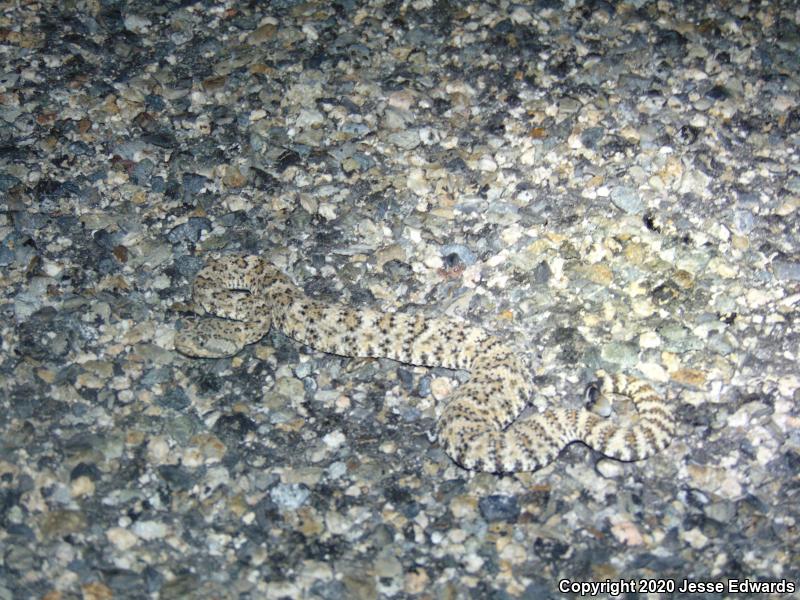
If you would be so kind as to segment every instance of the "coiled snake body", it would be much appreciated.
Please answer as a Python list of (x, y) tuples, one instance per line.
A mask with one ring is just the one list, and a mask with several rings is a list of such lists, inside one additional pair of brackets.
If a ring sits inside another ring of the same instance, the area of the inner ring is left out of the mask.
[(321, 351), (351, 357), (384, 357), (408, 364), (470, 370), (470, 378), (447, 398), (440, 412), (436, 429), (439, 442), (451, 459), (466, 469), (496, 472), (534, 471), (551, 462), (565, 445), (577, 440), (612, 458), (629, 462), (646, 458), (668, 446), (675, 429), (671, 408), (647, 383), (630, 377), (599, 372), (599, 383), (588, 390), (593, 397), (600, 390), (629, 396), (636, 408), (635, 418), (625, 424), (604, 418), (587, 409), (551, 408), (542, 413), (518, 418), (528, 402), (531, 389), (528, 371), (513, 350), (483, 329), (453, 320), (374, 310), (320, 302), (309, 297), (268, 261), (258, 256), (226, 256), (209, 262), (197, 275), (193, 291), (194, 303), (213, 316), (190, 321), (175, 337), (176, 349), (187, 356), (200, 357), (232, 356), (248, 344), (256, 342), (274, 327), (293, 339)]

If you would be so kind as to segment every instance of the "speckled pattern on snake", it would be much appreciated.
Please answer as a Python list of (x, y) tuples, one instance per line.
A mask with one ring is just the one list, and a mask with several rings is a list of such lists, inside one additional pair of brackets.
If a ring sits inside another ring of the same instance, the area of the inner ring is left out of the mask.
[(385, 357), (408, 364), (470, 370), (470, 379), (454, 391), (440, 406), (436, 430), (439, 443), (453, 460), (466, 469), (503, 473), (536, 470), (551, 462), (566, 445), (578, 440), (607, 456), (624, 461), (642, 460), (667, 447), (674, 433), (672, 409), (646, 382), (621, 375), (607, 375), (599, 371), (599, 385), (589, 388), (587, 395), (597, 397), (599, 390), (626, 395), (633, 401), (637, 413), (627, 423), (604, 418), (587, 409), (554, 408), (519, 418), (528, 403), (531, 387), (527, 370), (515, 351), (481, 328), (454, 320), (374, 310), (321, 302), (308, 297), (279, 270), (261, 257), (234, 255), (210, 261), (196, 276), (193, 292), (194, 303), (211, 316), (190, 321), (175, 337), (176, 350), (191, 357), (219, 357), (235, 355), (246, 345), (260, 340), (273, 326), (295, 340), (321, 351), (349, 357)]

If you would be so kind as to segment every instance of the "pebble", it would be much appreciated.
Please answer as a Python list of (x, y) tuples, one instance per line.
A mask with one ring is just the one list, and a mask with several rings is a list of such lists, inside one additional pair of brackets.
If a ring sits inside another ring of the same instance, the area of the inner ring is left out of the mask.
[(611, 190), (610, 199), (615, 206), (624, 212), (630, 214), (641, 214), (645, 209), (645, 205), (640, 195), (634, 189), (624, 186), (616, 186)]
[(775, 275), (779, 280), (790, 281), (800, 281), (800, 261), (791, 261), (778, 259), (778, 260), (773, 261), (773, 271)]
[(413, 130), (404, 130), (390, 134), (387, 138), (389, 142), (403, 150), (412, 150), (420, 144), (420, 136), (418, 131), (411, 129)]
[(625, 343), (613, 342), (602, 346), (601, 355), (604, 360), (621, 367), (629, 367), (635, 365), (638, 359), (638, 348), (632, 343)]
[(603, 477), (609, 479), (618, 478), (624, 475), (624, 466), (618, 461), (603, 459), (597, 462), (596, 468), (599, 474)]
[(453, 387), (451, 379), (446, 377), (434, 377), (430, 383), (430, 390), (433, 396), (437, 401), (441, 401), (448, 397), (451, 394)]
[(612, 520), (611, 529), (612, 533), (619, 543), (623, 544), (630, 547), (640, 546), (644, 544), (644, 540), (638, 528), (634, 522), (620, 517)]
[(323, 441), (328, 447), (332, 449), (336, 449), (340, 447), (345, 443), (346, 439), (345, 435), (340, 431), (335, 431), (330, 433), (322, 437)]
[(270, 491), (270, 497), (281, 510), (296, 510), (304, 505), (310, 494), (308, 487), (301, 484), (279, 484)]
[(150, 520), (141, 520), (143, 521), (138, 521), (131, 526), (131, 532), (137, 537), (145, 541), (153, 541), (164, 537), (169, 533), (169, 529), (167, 525), (161, 522)]
[(198, 242), (203, 231), (210, 230), (212, 227), (211, 222), (205, 218), (191, 217), (186, 223), (179, 225), (174, 228), (167, 234), (167, 238), (171, 243), (176, 244), (182, 242), (190, 242), (194, 243)]
[(106, 531), (106, 536), (113, 545), (120, 551), (124, 552), (134, 547), (139, 542), (139, 537), (130, 532), (129, 530), (121, 527), (112, 527)]
[(520, 509), (516, 497), (497, 494), (481, 498), (478, 504), (481, 516), (486, 520), (490, 522), (502, 521), (513, 522), (519, 517)]
[(72, 481), (70, 485), (70, 495), (77, 498), (91, 496), (95, 493), (95, 484), (89, 477), (81, 476)]

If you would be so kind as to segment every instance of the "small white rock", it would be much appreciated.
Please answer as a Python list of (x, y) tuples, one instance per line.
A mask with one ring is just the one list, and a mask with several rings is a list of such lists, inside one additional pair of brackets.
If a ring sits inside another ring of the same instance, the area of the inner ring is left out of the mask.
[(597, 464), (596, 469), (601, 476), (607, 479), (615, 479), (621, 477), (624, 473), (624, 466), (618, 461), (606, 459), (601, 459)]
[(296, 127), (305, 128), (321, 125), (324, 121), (324, 117), (321, 112), (315, 109), (302, 109), (299, 114), (295, 122)]
[(658, 348), (661, 344), (661, 338), (656, 332), (652, 331), (648, 331), (641, 334), (639, 338), (639, 344), (641, 348), (647, 349)]
[(648, 362), (642, 362), (637, 365), (638, 370), (644, 375), (644, 377), (650, 380), (658, 382), (666, 382), (669, 378), (667, 371), (659, 364)]
[(124, 21), (124, 25), (127, 30), (141, 35), (147, 31), (151, 24), (150, 20), (142, 16), (134, 14), (125, 15)]
[(149, 521), (139, 521), (133, 524), (131, 528), (132, 532), (139, 538), (148, 541), (162, 538), (166, 536), (169, 530), (169, 528), (163, 523), (151, 520)]
[(697, 528), (694, 528), (690, 530), (685, 532), (682, 537), (695, 549), (700, 549), (706, 546), (708, 542), (708, 538)]
[(346, 440), (345, 435), (341, 431), (337, 430), (323, 436), (323, 441), (328, 447), (332, 449), (336, 449), (342, 446)]
[(114, 527), (106, 531), (106, 536), (111, 543), (120, 551), (125, 551), (136, 545), (138, 541), (137, 537), (127, 529), (120, 527)]
[(421, 168), (411, 168), (406, 183), (409, 190), (421, 196), (429, 193), (430, 187), (424, 172)]
[(437, 401), (440, 401), (449, 395), (453, 387), (450, 379), (445, 377), (435, 377), (431, 382), (431, 393)]
[(379, 447), (380, 451), (387, 454), (394, 454), (397, 450), (397, 446), (395, 442), (391, 441), (387, 441), (382, 443)]
[(70, 483), (70, 494), (73, 498), (80, 497), (84, 497), (93, 496), (95, 489), (95, 484), (88, 476), (79, 476)]
[(529, 12), (521, 7), (516, 7), (511, 13), (510, 18), (512, 22), (519, 24), (523, 24), (531, 22), (532, 18)]
[(170, 450), (169, 445), (163, 436), (158, 436), (149, 440), (147, 447), (147, 458), (150, 463), (156, 465), (161, 465), (167, 463), (174, 463), (177, 459), (176, 455), (170, 458)]
[(493, 172), (497, 171), (497, 164), (491, 156), (487, 155), (483, 155), (478, 161), (477, 165), (479, 170), (486, 172)]

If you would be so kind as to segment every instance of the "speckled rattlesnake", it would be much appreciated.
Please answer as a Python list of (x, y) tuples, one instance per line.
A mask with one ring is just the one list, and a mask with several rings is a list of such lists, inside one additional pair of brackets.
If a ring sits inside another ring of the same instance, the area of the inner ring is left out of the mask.
[(515, 352), (481, 328), (452, 320), (373, 310), (319, 302), (308, 297), (269, 262), (257, 256), (228, 256), (209, 262), (195, 277), (193, 296), (195, 304), (216, 317), (193, 320), (177, 333), (174, 346), (183, 354), (195, 357), (218, 357), (234, 355), (246, 345), (261, 339), (272, 325), (295, 340), (325, 352), (352, 357), (385, 357), (409, 364), (470, 370), (470, 380), (458, 387), (441, 410), (437, 426), (438, 440), (450, 457), (463, 468), (495, 472), (533, 471), (551, 462), (567, 444), (577, 440), (612, 458), (628, 461), (643, 459), (667, 447), (675, 430), (671, 408), (647, 383), (624, 376), (599, 373), (600, 386), (588, 387), (587, 396), (597, 396), (600, 389), (629, 396), (637, 409), (637, 417), (625, 425), (603, 418), (586, 409), (553, 408), (518, 420), (527, 403), (531, 389), (527, 370)]

